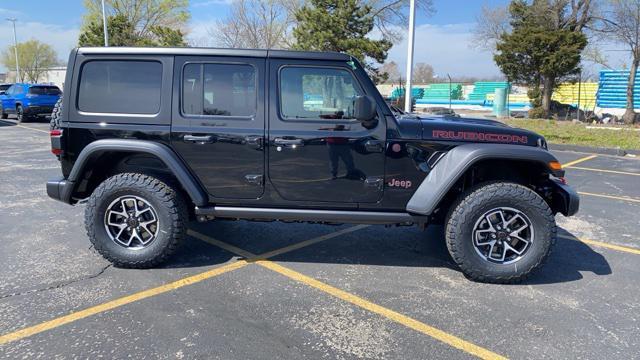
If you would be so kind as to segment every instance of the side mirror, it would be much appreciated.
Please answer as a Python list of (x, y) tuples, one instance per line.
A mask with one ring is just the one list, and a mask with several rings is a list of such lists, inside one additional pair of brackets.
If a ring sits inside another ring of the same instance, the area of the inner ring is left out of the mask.
[(371, 121), (376, 115), (376, 104), (374, 100), (371, 96), (365, 95), (363, 96), (357, 96), (354, 100), (354, 116), (358, 121), (363, 122)]

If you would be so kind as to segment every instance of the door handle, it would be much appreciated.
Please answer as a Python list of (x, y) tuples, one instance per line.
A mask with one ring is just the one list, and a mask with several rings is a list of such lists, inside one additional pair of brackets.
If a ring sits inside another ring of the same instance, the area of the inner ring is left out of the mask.
[(212, 136), (210, 135), (197, 136), (195, 135), (184, 135), (183, 140), (186, 142), (190, 142), (203, 144), (212, 142)]
[(276, 138), (274, 139), (274, 143), (275, 145), (288, 146), (294, 146), (292, 145), (299, 146), (304, 146), (304, 144), (303, 139), (290, 139), (280, 138)]

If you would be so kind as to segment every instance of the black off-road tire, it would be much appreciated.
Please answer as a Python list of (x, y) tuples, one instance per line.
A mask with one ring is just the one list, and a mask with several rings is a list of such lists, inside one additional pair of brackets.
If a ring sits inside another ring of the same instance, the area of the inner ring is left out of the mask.
[[(151, 176), (135, 173), (122, 173), (107, 179), (96, 188), (88, 200), (85, 212), (85, 226), (89, 237), (96, 250), (104, 257), (118, 267), (129, 268), (149, 268), (154, 267), (166, 261), (177, 249), (187, 230), (188, 212), (184, 199), (179, 193), (165, 183)], [(156, 212), (159, 220), (159, 229), (157, 237), (145, 247), (136, 249), (128, 248), (118, 244), (110, 238), (104, 225), (107, 208), (115, 199), (127, 195), (137, 196), (143, 198), (151, 204)]]
[(2, 119), (6, 119), (8, 118), (8, 114), (4, 111), (4, 109), (0, 104), (0, 118)]
[[(491, 283), (516, 283), (524, 280), (547, 259), (556, 240), (557, 230), (554, 216), (549, 206), (536, 192), (522, 185), (506, 182), (490, 182), (476, 186), (465, 193), (453, 204), (446, 220), (445, 234), (447, 247), (453, 259), (458, 265), (466, 276), (475, 281)], [(496, 207), (508, 207), (518, 210), (526, 215), (530, 220), (534, 230), (535, 238), (528, 249), (519, 260), (510, 264), (503, 264), (491, 262), (480, 256), (476, 251), (473, 238), (473, 229), (479, 218)]]
[(56, 103), (54, 107), (51, 115), (50, 124), (50, 130), (60, 129), (61, 118), (62, 116), (62, 98), (60, 98)]

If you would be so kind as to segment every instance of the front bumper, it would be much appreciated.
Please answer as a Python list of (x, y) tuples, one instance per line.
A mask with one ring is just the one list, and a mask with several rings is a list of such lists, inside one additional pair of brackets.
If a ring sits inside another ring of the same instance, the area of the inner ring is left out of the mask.
[(579, 210), (580, 200), (578, 195), (576, 191), (568, 185), (567, 185), (556, 179), (552, 179), (553, 189), (553, 208), (554, 212), (559, 212), (566, 216), (572, 216), (576, 214)]
[(47, 181), (46, 186), (48, 196), (56, 200), (61, 201), (68, 204), (71, 204), (71, 197), (74, 186), (74, 183), (65, 179), (62, 177), (54, 179)]

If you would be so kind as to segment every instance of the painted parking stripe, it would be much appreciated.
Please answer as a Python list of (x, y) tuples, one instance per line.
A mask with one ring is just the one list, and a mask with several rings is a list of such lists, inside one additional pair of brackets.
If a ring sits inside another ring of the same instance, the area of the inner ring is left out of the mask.
[(567, 168), (589, 160), (593, 159), (597, 157), (597, 155), (590, 155), (585, 157), (566, 163), (567, 164), (563, 164), (563, 168)]
[(640, 255), (640, 249), (636, 248), (618, 245), (587, 239), (570, 236), (562, 235), (558, 235), (559, 238), (576, 241), (582, 242), (589, 245), (606, 248), (612, 250), (633, 254)]
[(135, 302), (154, 296), (161, 294), (203, 281), (246, 266), (248, 262), (241, 260), (236, 262), (166, 284), (107, 302), (48, 321), (0, 336), (0, 345), (22, 339), (82, 319)]
[(1, 121), (10, 125), (26, 129), (32, 130), (49, 134), (49, 131), (47, 131), (30, 127), (25, 126), (17, 124), (18, 123), (9, 122), (11, 121), (0, 120)]
[(586, 192), (578, 191), (578, 194), (587, 196), (603, 198), (617, 200), (632, 202), (636, 203), (640, 203), (640, 199), (633, 198), (629, 197), (614, 196), (614, 195), (599, 194)]
[(571, 169), (574, 169), (588, 171), (599, 172), (616, 174), (627, 175), (636, 176), (640, 176), (640, 173), (624, 172), (625, 171), (610, 170), (594, 168), (585, 167), (571, 166)]
[[(9, 333), (0, 336), (0, 345), (19, 340), (79, 320), (138, 301), (174, 290), (206, 280), (243, 267), (251, 263), (246, 260), (241, 260), (236, 262), (166, 284), (103, 303), (98, 305), (44, 322), (37, 325), (25, 328)], [(355, 226), (350, 228), (345, 229), (305, 241), (309, 245), (340, 235), (329, 236), (338, 233), (342, 234), (364, 228), (361, 226)], [(253, 258), (255, 255), (233, 246), (222, 242), (217, 243), (226, 245), (218, 247), (247, 258)], [(284, 254), (286, 248), (273, 251), (273, 253)], [(287, 246), (292, 251), (305, 246)], [(189, 231), (189, 235), (198, 234), (200, 241), (204, 235)]]
[[(261, 255), (255, 255), (249, 252), (205, 235), (191, 231), (192, 235), (204, 241), (247, 258), (251, 262), (276, 272), (291, 279), (317, 289), (337, 298), (374, 313), (435, 339), (441, 342), (482, 359), (506, 359), (505, 357), (489, 350), (481, 347), (470, 342), (392, 310), (378, 305), (358, 296), (332, 286), (266, 259), (268, 254), (272, 253), (278, 255), (282, 253), (277, 250), (272, 252)], [(292, 246), (291, 249), (297, 249)]]

